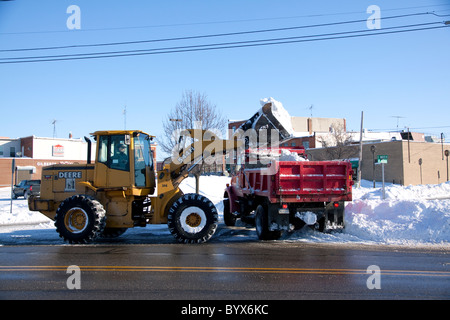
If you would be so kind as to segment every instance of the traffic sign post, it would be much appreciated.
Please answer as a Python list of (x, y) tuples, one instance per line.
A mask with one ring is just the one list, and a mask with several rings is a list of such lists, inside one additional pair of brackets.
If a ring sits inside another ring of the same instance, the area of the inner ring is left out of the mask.
[(382, 168), (382, 198), (384, 201), (386, 197), (385, 194), (385, 174), (384, 165), (388, 163), (388, 155), (378, 155), (377, 158), (377, 164), (381, 164)]

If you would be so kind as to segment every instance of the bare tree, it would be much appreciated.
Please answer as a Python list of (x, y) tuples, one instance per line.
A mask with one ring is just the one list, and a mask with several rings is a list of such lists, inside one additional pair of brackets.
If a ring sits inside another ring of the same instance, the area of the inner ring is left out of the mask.
[(344, 159), (349, 158), (354, 156), (354, 150), (348, 147), (352, 142), (352, 137), (350, 133), (346, 132), (345, 126), (342, 124), (333, 123), (330, 128), (330, 133), (325, 135), (318, 136), (317, 140), (326, 150), (328, 157), (333, 160), (336, 159)]
[[(163, 121), (163, 136), (157, 140), (164, 153), (171, 154), (176, 146), (181, 130), (193, 128), (196, 129), (211, 130), (217, 133), (224, 133), (227, 125), (227, 121), (222, 115), (215, 104), (209, 101), (206, 95), (192, 90), (186, 90), (182, 95), (181, 99), (171, 111), (167, 115)], [(203, 166), (202, 162), (193, 173), (196, 178), (196, 191), (198, 194), (199, 188), (199, 179)]]

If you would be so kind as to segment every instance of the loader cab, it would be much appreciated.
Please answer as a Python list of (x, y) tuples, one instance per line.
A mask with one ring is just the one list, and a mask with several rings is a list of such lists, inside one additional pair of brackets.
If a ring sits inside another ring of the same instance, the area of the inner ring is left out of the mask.
[(141, 131), (98, 131), (93, 134), (97, 144), (96, 163), (94, 177), (94, 185), (98, 188), (134, 188), (141, 189), (143, 193), (152, 194), (155, 188), (155, 176), (153, 156), (151, 148), (151, 141), (153, 137)]

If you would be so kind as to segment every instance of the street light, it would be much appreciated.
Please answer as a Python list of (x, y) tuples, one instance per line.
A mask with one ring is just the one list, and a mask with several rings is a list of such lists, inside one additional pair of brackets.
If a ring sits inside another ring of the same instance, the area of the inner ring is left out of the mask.
[(450, 153), (449, 150), (445, 150), (446, 161), (447, 167), (447, 181), (449, 181), (449, 171), (448, 158)]
[(418, 162), (420, 167), (420, 176), (421, 184), (423, 184), (422, 175), (422, 168), (423, 160), (421, 157)]

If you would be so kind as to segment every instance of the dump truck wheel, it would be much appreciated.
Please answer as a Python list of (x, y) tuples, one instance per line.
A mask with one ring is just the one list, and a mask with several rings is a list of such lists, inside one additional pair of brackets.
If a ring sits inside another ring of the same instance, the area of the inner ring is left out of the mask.
[(236, 216), (231, 213), (230, 208), (230, 200), (227, 198), (226, 197), (223, 201), (224, 208), (223, 215), (225, 225), (230, 226), (235, 226), (236, 224)]
[(176, 201), (169, 210), (168, 219), (168, 227), (173, 236), (181, 243), (202, 243), (208, 241), (215, 232), (218, 222), (218, 216), (217, 211), (213, 203), (205, 197), (197, 194), (186, 194)]
[(60, 237), (72, 244), (81, 244), (88, 243), (92, 241), (103, 232), (106, 224), (105, 210), (101, 204), (96, 200), (88, 196), (82, 195), (75, 195), (63, 201), (58, 208), (56, 212), (55, 221), (56, 231), (59, 233)]
[(255, 220), (256, 230), (259, 239), (262, 240), (276, 240), (280, 238), (282, 234), (282, 231), (273, 231), (269, 230), (268, 212), (267, 211), (262, 205), (259, 205), (256, 210)]

